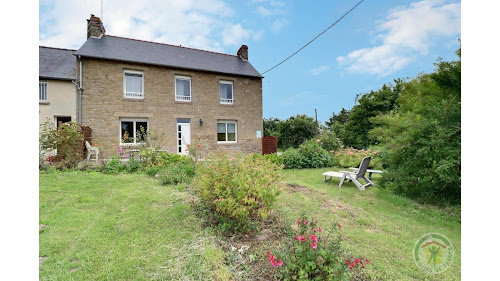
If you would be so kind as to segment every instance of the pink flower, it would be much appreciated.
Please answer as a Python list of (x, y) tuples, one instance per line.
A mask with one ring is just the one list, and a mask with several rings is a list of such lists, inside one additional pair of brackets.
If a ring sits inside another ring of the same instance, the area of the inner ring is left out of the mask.
[(349, 259), (347, 257), (346, 260), (345, 264), (348, 265), (349, 263)]
[(303, 221), (304, 226), (305, 225), (307, 224), (307, 223), (305, 219)]
[(299, 219), (301, 218), (297, 219), (297, 224), (300, 225), (301, 220)]
[(279, 260), (277, 264), (279, 265), (277, 266), (281, 266), (279, 267), (283, 266), (283, 261), (281, 260)]
[(310, 237), (311, 241), (316, 242), (317, 242), (317, 236), (315, 235), (310, 235)]
[(304, 236), (300, 235), (301, 236), (298, 236), (297, 240), (301, 242), (304, 240)]
[(322, 230), (321, 226), (320, 228), (319, 226), (318, 231), (321, 232)]
[(317, 244), (313, 242), (312, 241), (311, 246), (313, 249), (317, 249)]

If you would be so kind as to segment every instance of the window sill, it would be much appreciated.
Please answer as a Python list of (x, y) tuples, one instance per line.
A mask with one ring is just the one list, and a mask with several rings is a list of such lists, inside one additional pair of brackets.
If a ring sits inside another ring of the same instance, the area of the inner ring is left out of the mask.
[(131, 98), (123, 97), (124, 102), (125, 101), (129, 101), (142, 102), (144, 101), (144, 98)]
[(237, 144), (237, 141), (217, 141), (217, 144), (224, 145)]
[(39, 101), (39, 104), (45, 104), (47, 105), (51, 102), (47, 101)]
[(234, 103), (220, 103), (220, 105), (225, 106), (234, 106)]
[(120, 146), (129, 147), (138, 147), (144, 144), (145, 143), (120, 143)]
[(192, 102), (192, 100), (187, 101), (179, 100), (175, 100), (175, 103), (184, 104), (188, 104)]

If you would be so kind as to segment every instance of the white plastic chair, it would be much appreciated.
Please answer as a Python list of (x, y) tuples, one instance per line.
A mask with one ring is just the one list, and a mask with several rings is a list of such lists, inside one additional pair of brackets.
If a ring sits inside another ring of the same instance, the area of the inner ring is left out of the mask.
[(85, 140), (85, 145), (87, 149), (88, 152), (87, 157), (87, 161), (90, 161), (91, 155), (95, 155), (96, 159), (96, 163), (98, 161), (99, 153), (99, 151), (97, 147), (92, 147), (87, 140), (86, 142)]

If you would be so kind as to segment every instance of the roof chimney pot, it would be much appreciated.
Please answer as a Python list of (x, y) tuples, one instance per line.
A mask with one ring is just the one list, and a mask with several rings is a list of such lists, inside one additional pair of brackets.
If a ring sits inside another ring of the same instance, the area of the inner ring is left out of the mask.
[(105, 34), (105, 29), (103, 24), (99, 17), (95, 17), (94, 14), (91, 14), (90, 19), (87, 20), (87, 39), (91, 37), (101, 38), (101, 36)]
[(237, 53), (237, 56), (241, 58), (242, 60), (247, 61), (248, 61), (248, 47), (246, 45), (242, 45), (239, 49)]

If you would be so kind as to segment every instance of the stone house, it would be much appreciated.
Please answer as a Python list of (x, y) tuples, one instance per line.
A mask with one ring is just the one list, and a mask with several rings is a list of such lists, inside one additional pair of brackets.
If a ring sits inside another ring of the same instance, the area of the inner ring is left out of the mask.
[(248, 62), (248, 48), (244, 44), (235, 55), (225, 54), (178, 46), (106, 35), (104, 26), (100, 19), (92, 15), (87, 22), (87, 40), (75, 53), (78, 94), (81, 98), (81, 124), (92, 128), (93, 143), (97, 143), (103, 157), (109, 157), (119, 152), (119, 147), (125, 150), (137, 148), (142, 140), (141, 128), (160, 136), (162, 149), (173, 153), (186, 154), (187, 144), (199, 142), (204, 152), (221, 151), (253, 153), (261, 153), (261, 137), (263, 128), (262, 85), (262, 75)]
[(55, 124), (71, 121), (76, 122), (77, 106), (77, 92), (72, 81), (76, 79), (75, 71), (76, 57), (73, 55), (76, 50), (63, 49), (46, 47), (39, 46), (39, 124), (44, 123), (47, 119)]

